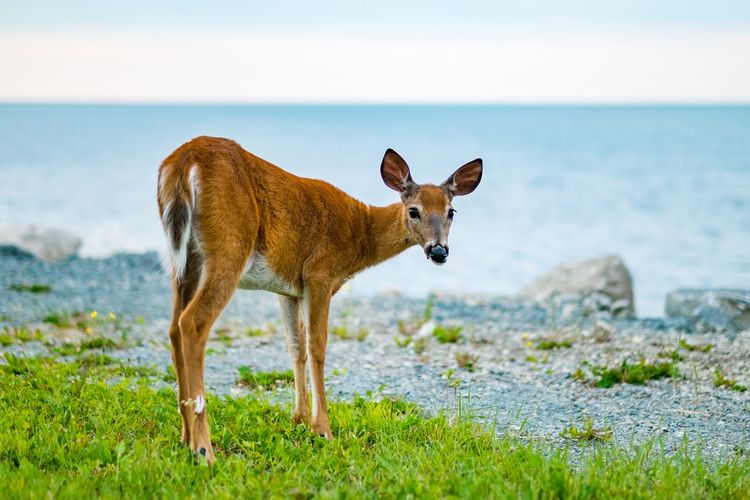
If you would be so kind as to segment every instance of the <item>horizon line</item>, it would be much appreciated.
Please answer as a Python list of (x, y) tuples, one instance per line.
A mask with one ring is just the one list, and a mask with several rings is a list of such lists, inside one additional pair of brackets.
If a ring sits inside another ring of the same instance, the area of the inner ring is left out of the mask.
[(691, 101), (675, 100), (629, 100), (557, 101), (553, 100), (491, 101), (324, 101), (255, 101), (251, 100), (221, 101), (200, 100), (190, 101), (128, 100), (0, 100), (0, 106), (31, 106), (35, 105), (46, 106), (156, 106), (237, 107), (245, 106), (250, 107), (540, 107), (544, 106), (553, 107), (646, 107), (650, 106), (671, 107), (743, 107), (750, 106), (750, 100), (695, 100)]

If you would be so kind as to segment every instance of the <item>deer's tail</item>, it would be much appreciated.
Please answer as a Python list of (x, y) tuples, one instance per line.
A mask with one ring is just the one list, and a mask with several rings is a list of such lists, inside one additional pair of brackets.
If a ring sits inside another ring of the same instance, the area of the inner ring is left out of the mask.
[(178, 165), (165, 163), (160, 167), (157, 194), (162, 224), (166, 235), (169, 264), (174, 277), (178, 280), (182, 279), (185, 273), (188, 252), (193, 226), (196, 198), (198, 191), (197, 165), (193, 165), (188, 168), (182, 168)]

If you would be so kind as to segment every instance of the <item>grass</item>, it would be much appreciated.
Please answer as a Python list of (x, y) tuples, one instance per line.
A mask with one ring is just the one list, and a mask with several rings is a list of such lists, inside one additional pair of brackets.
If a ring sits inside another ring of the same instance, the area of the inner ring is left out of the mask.
[(214, 330), (214, 340), (219, 341), (227, 347), (231, 346), (233, 342), (233, 338), (229, 328), (218, 328)]
[(100, 314), (95, 310), (86, 313), (79, 311), (72, 312), (68, 311), (56, 311), (50, 312), (43, 318), (43, 322), (54, 326), (61, 329), (77, 329), (90, 335), (95, 329), (103, 329), (119, 331), (122, 337), (127, 337), (130, 330), (130, 326), (124, 326), (119, 318), (112, 312), (105, 314)]
[(427, 349), (428, 345), (427, 338), (423, 337), (415, 339), (412, 343), (412, 347), (414, 351), (417, 355), (424, 353)]
[(455, 354), (455, 359), (459, 367), (470, 372), (473, 372), (479, 359), (479, 356), (466, 351), (460, 351)]
[(5, 498), (75, 498), (108, 497), (145, 498), (241, 497), (350, 498), (407, 497), (520, 498), (601, 498), (613, 496), (647, 498), (741, 498), (750, 490), (750, 463), (746, 457), (728, 456), (721, 462), (708, 462), (684, 450), (668, 458), (654, 444), (626, 450), (597, 446), (574, 467), (564, 451), (526, 443), (510, 436), (498, 436), (466, 420), (452, 420), (442, 415), (427, 417), (413, 404), (387, 399), (377, 401), (357, 397), (352, 403), (331, 403), (332, 429), (337, 438), (330, 443), (315, 436), (305, 427), (291, 425), (290, 410), (271, 404), (261, 392), (241, 398), (209, 398), (217, 464), (211, 468), (195, 463), (185, 448), (178, 445), (179, 420), (173, 388), (154, 389), (146, 376), (128, 375), (122, 366), (73, 363), (10, 357), (0, 368), (0, 407), (4, 408), (0, 426), (0, 484)]
[(339, 338), (343, 340), (356, 340), (361, 342), (365, 340), (369, 334), (369, 329), (361, 328), (354, 330), (342, 325), (338, 325), (340, 326), (335, 326), (330, 329), (330, 333)]
[(412, 340), (412, 337), (404, 337), (395, 336), (394, 341), (399, 348), (403, 348), (407, 347), (411, 344)]
[(50, 285), (42, 284), (35, 284), (13, 283), (8, 286), (9, 290), (14, 292), (38, 294), (50, 293), (53, 289)]
[(534, 355), (530, 354), (526, 355), (524, 359), (526, 362), (533, 363), (540, 363), (545, 364), (549, 362), (549, 358), (548, 354), (545, 353), (542, 357), (541, 359)]
[(572, 342), (566, 340), (558, 341), (547, 339), (543, 339), (538, 341), (536, 345), (536, 349), (543, 350), (548, 350), (564, 348), (568, 348), (572, 347)]
[(589, 418), (584, 421), (582, 429), (572, 425), (571, 425), (563, 429), (563, 431), (559, 435), (564, 438), (579, 441), (591, 441), (606, 442), (612, 439), (613, 433), (610, 427), (606, 426), (601, 429), (595, 429), (593, 419)]
[(691, 344), (683, 339), (679, 339), (679, 346), (688, 351), (695, 351), (705, 353), (709, 352), (715, 346), (712, 344)]
[(432, 319), (435, 298), (434, 294), (429, 294), (426, 300), (425, 307), (421, 318), (409, 320), (405, 320), (401, 319), (397, 321), (397, 327), (400, 334), (406, 336), (412, 336), (423, 326)]
[(78, 355), (90, 350), (109, 350), (123, 347), (123, 346), (108, 338), (99, 336), (86, 338), (76, 345), (76, 343), (66, 342), (58, 346), (53, 348), (54, 352), (62, 356), (73, 356)]
[(456, 343), (461, 337), (461, 332), (463, 328), (460, 326), (450, 326), (436, 325), (433, 331), (432, 335), (441, 343)]
[(267, 372), (255, 372), (250, 368), (246, 366), (242, 366), (238, 368), (238, 384), (252, 388), (272, 388), (278, 386), (290, 384), (294, 382), (294, 375), (292, 370), (280, 372), (275, 371)]
[(738, 384), (736, 380), (728, 378), (724, 376), (719, 368), (716, 368), (714, 374), (714, 387), (722, 387), (739, 392), (745, 392), (748, 388), (744, 385)]
[(269, 330), (271, 329), (267, 330), (262, 328), (253, 327), (249, 327), (251, 328), (247, 328), (245, 332), (246, 336), (251, 337), (260, 337), (268, 335), (272, 335), (270, 334), (274, 333)]
[[(681, 376), (675, 362), (666, 362), (648, 363), (643, 358), (638, 364), (631, 364), (624, 360), (621, 365), (613, 368), (605, 366), (594, 366), (584, 361), (583, 365), (589, 368), (592, 374), (598, 379), (594, 381), (594, 386), (601, 388), (609, 388), (618, 383), (624, 383), (640, 385), (644, 384), (649, 380), (673, 377), (675, 378)], [(577, 379), (585, 378), (581, 372), (576, 372), (573, 376)]]
[(0, 346), (8, 346), (17, 343), (22, 343), (34, 341), (46, 342), (45, 337), (39, 329), (32, 330), (25, 326), (5, 326), (0, 333)]
[(686, 358), (677, 350), (673, 350), (671, 351), (661, 351), (656, 354), (660, 357), (670, 359), (675, 362), (682, 361)]
[(93, 337), (95, 338), (86, 339), (80, 343), (80, 350), (83, 351), (94, 349), (113, 349), (118, 347), (118, 344), (112, 340), (108, 338), (102, 337)]

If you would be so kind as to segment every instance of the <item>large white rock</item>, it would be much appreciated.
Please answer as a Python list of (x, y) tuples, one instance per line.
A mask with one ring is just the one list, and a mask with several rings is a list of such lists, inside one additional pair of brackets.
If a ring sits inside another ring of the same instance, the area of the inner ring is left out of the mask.
[(576, 297), (608, 303), (597, 304), (597, 308), (604, 309), (618, 315), (634, 315), (634, 305), (632, 279), (631, 275), (620, 256), (608, 255), (575, 262), (562, 264), (535, 280), (520, 291), (522, 297), (542, 302), (561, 297)]
[(18, 226), (0, 226), (0, 245), (12, 246), (29, 253), (44, 261), (58, 261), (77, 255), (83, 242), (80, 238), (66, 231), (59, 229), (30, 224)]

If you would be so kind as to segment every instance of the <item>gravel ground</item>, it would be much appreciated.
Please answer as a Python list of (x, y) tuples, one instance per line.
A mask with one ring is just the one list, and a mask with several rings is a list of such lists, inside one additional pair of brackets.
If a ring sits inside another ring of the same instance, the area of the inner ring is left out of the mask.
[[(330, 323), (356, 333), (362, 328), (368, 332), (364, 340), (342, 339), (332, 334), (327, 353), (327, 386), (333, 398), (350, 398), (356, 393), (403, 397), (432, 411), (467, 412), (494, 423), (498, 429), (562, 445), (569, 442), (559, 434), (571, 426), (581, 429), (590, 418), (597, 429), (611, 429), (614, 443), (624, 446), (657, 437), (669, 453), (685, 445), (701, 445), (706, 456), (725, 457), (733, 453), (747, 453), (750, 446), (750, 393), (714, 387), (714, 369), (744, 385), (750, 385), (750, 330), (733, 334), (691, 332), (683, 323), (665, 319), (585, 320), (563, 326), (555, 325), (543, 306), (506, 297), (474, 296), (435, 296), (431, 322), (414, 333), (409, 341), (399, 333), (398, 319), (414, 326), (424, 315), (426, 300), (390, 295), (350, 297), (344, 289), (334, 300)], [(128, 324), (126, 346), (107, 353), (132, 364), (155, 365), (163, 370), (171, 363), (166, 332), (170, 313), (170, 289), (155, 254), (121, 255), (101, 260), (77, 259), (51, 264), (0, 251), (0, 326), (27, 325), (40, 328), (52, 346), (38, 342), (12, 343), (0, 351), (31, 355), (49, 354), (51, 348), (84, 334), (42, 323), (52, 311), (116, 312), (120, 327), (100, 327), (123, 343), (121, 326)], [(237, 384), (237, 367), (246, 365), (257, 371), (290, 370), (275, 295), (267, 293), (239, 291), (215, 326), (209, 346), (206, 380), (212, 394), (240, 394), (247, 390)], [(674, 351), (682, 358), (677, 364), (682, 377), (648, 381), (645, 385), (618, 384), (608, 389), (594, 388), (592, 374), (584, 368), (584, 381), (572, 376), (583, 364), (618, 366), (624, 361), (668, 361), (663, 356)], [(441, 345), (430, 334), (433, 324), (463, 326), (459, 342)], [(10, 290), (12, 284), (50, 284), (52, 292), (35, 294)], [(457, 367), (457, 354), (479, 357), (473, 372)], [(546, 350), (535, 348), (541, 339), (571, 342), (571, 347)], [(273, 396), (283, 402), (291, 401), (292, 391), (280, 388)], [(679, 340), (695, 346), (713, 345), (710, 351), (688, 350)], [(264, 335), (248, 336), (248, 328), (262, 329)], [(574, 452), (582, 448), (579, 442), (573, 442)], [(403, 348), (395, 341), (411, 343)], [(425, 347), (419, 354), (413, 345)]]

